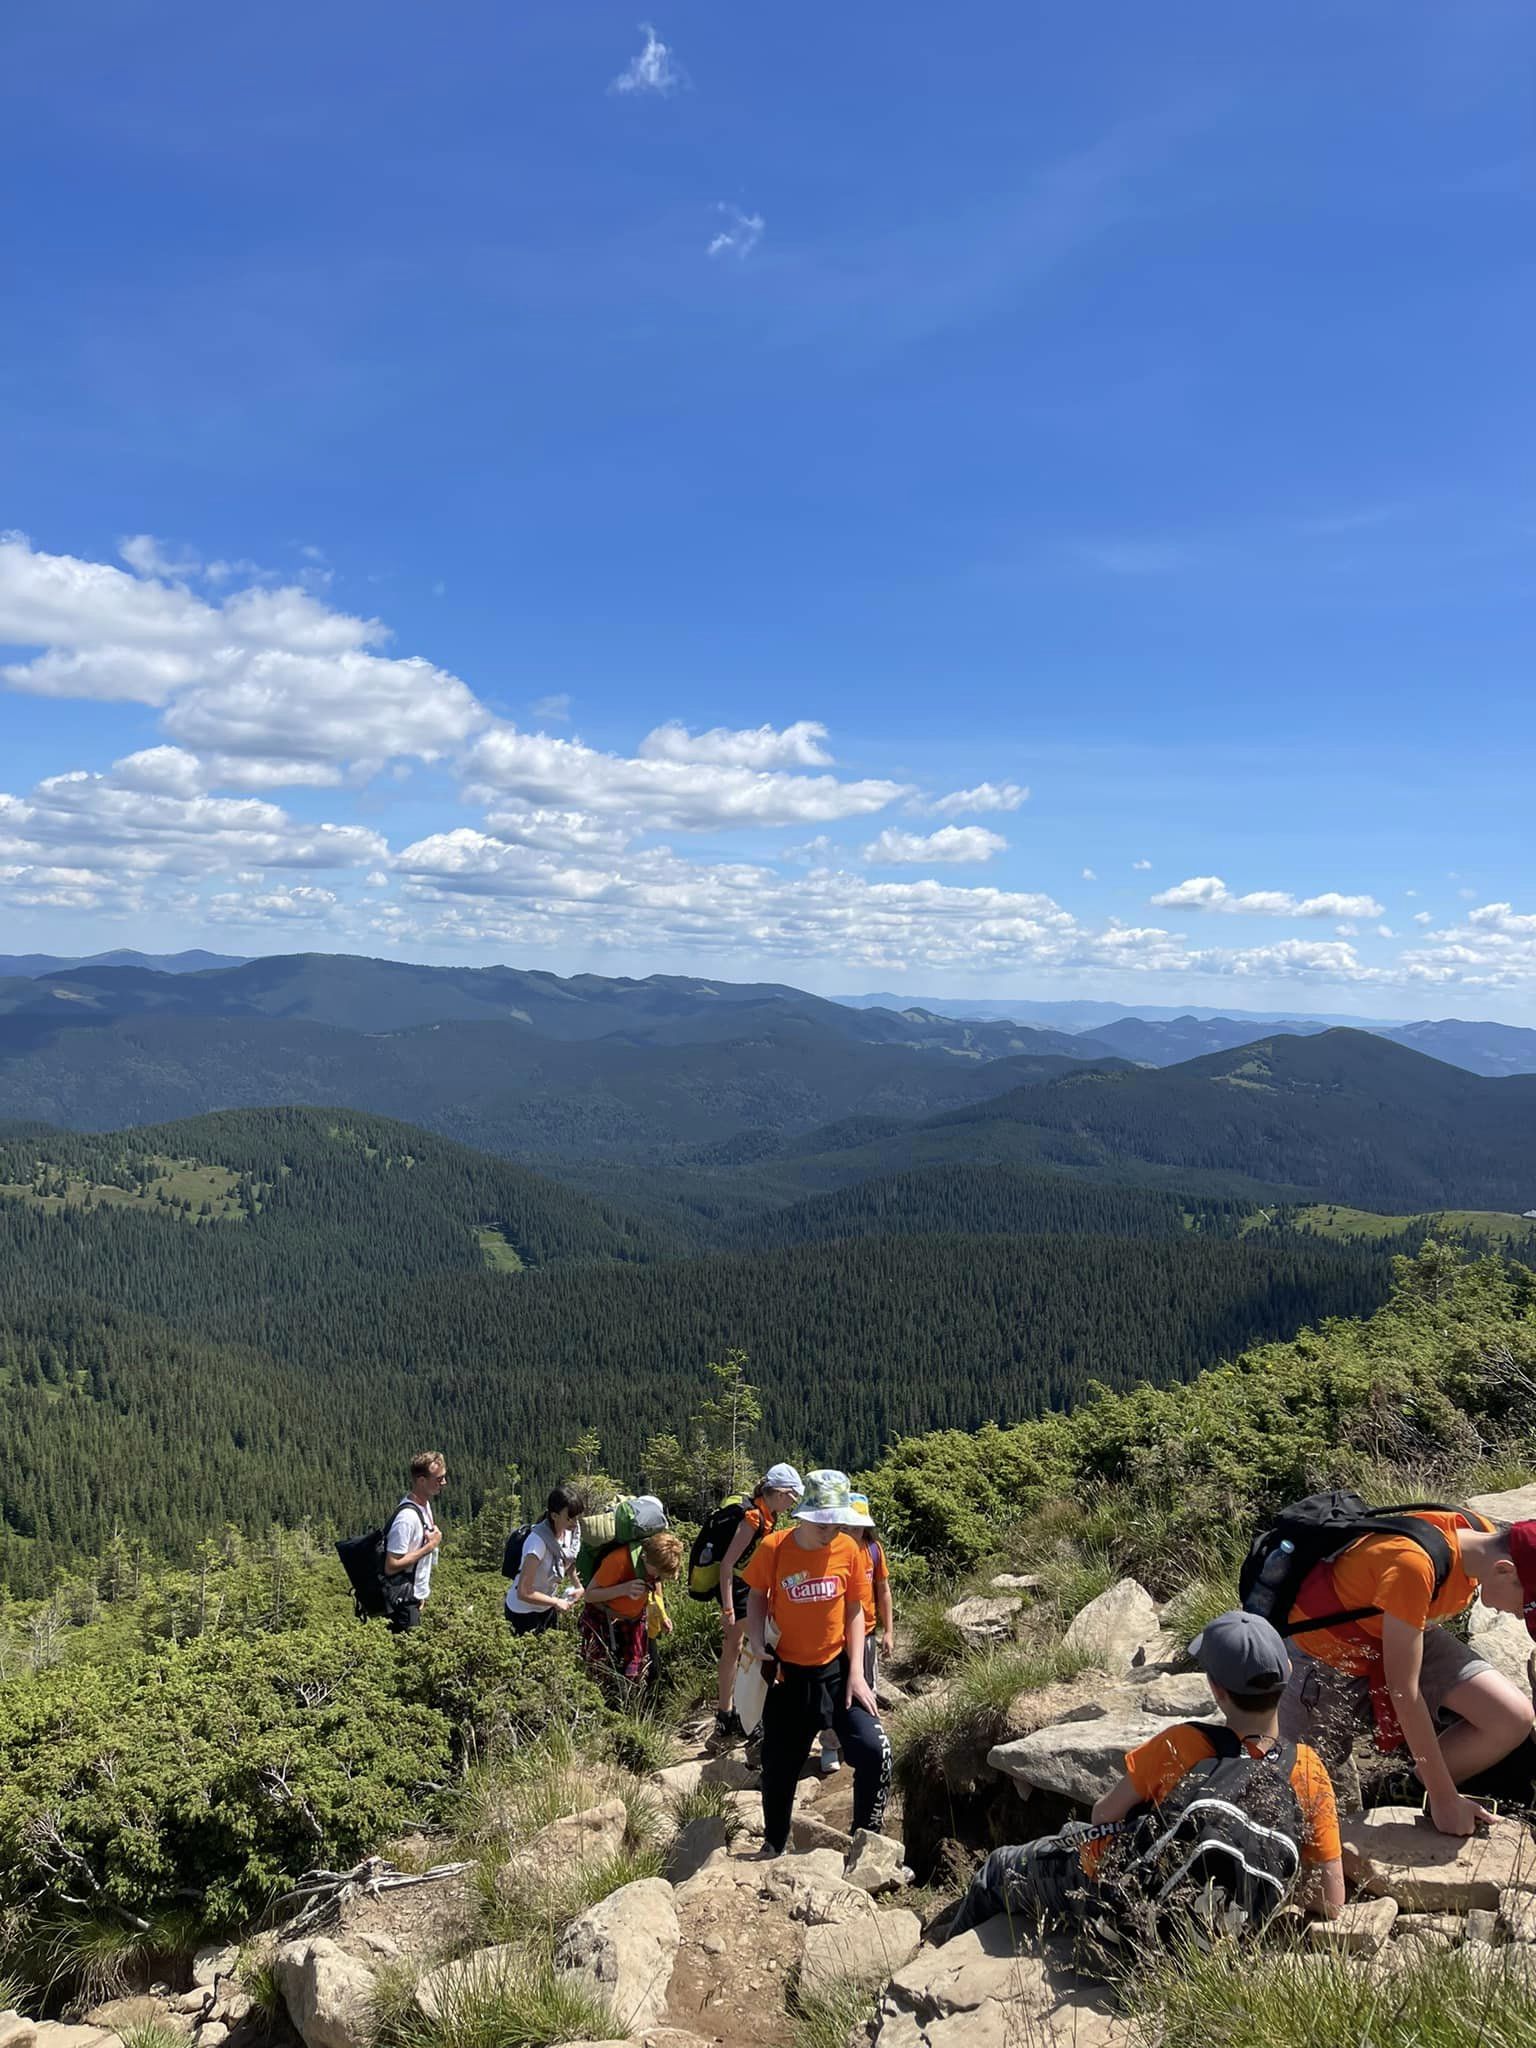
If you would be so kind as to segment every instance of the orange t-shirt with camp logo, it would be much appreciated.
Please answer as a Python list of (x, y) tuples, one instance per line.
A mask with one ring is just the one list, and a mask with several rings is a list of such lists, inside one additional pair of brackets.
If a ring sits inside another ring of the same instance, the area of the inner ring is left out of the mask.
[(742, 1575), (748, 1586), (766, 1597), (770, 1618), (778, 1630), (777, 1656), (789, 1664), (817, 1669), (835, 1660), (846, 1647), (848, 1602), (864, 1603), (869, 1597), (870, 1568), (862, 1546), (841, 1530), (829, 1530), (825, 1543), (809, 1549), (796, 1542), (792, 1529), (762, 1539)]
[[(1452, 1560), (1444, 1586), (1435, 1593), (1433, 1564), (1423, 1548), (1406, 1537), (1387, 1535), (1363, 1537), (1309, 1579), (1310, 1595), (1294, 1606), (1289, 1617), (1294, 1647), (1345, 1673), (1362, 1676), (1378, 1663), (1384, 1618), (1389, 1615), (1418, 1630), (1465, 1611), (1476, 1596), (1478, 1585), (1462, 1567), (1458, 1537), (1470, 1524), (1489, 1526), (1480, 1515), (1427, 1512), (1414, 1516), (1447, 1536)], [(1349, 1626), (1351, 1637), (1357, 1629), (1372, 1641), (1372, 1648), (1326, 1629), (1306, 1633), (1296, 1625), (1315, 1615), (1351, 1611), (1366, 1606), (1382, 1610)], [(1325, 1606), (1320, 1598), (1331, 1576), (1331, 1596)]]

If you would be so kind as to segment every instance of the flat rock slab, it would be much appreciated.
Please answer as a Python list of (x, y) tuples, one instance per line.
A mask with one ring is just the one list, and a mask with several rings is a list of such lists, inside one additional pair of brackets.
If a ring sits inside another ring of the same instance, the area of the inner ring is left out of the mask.
[(1392, 1897), (1407, 1911), (1430, 1913), (1499, 1907), (1501, 1892), (1536, 1890), (1536, 1843), (1521, 1822), (1499, 1819), (1484, 1833), (1462, 1838), (1447, 1836), (1430, 1826), (1417, 1809), (1387, 1807), (1340, 1817), (1345, 1856), (1358, 1858), (1357, 1883), (1371, 1895)]
[(496, 1889), (505, 1896), (544, 1896), (567, 1872), (584, 1865), (600, 1865), (614, 1858), (623, 1847), (628, 1821), (624, 1801), (614, 1798), (591, 1808), (556, 1819), (543, 1828), (496, 1872)]
[(1308, 1923), (1306, 1932), (1308, 1944), (1313, 1950), (1341, 1953), (1368, 1958), (1375, 1956), (1391, 1936), (1399, 1911), (1396, 1901), (1388, 1896), (1349, 1902), (1333, 1921), (1314, 1920)]
[(37, 2032), (36, 2025), (17, 2011), (9, 2008), (0, 2011), (0, 2048), (34, 2048)]
[(1160, 1636), (1159, 1611), (1149, 1592), (1133, 1579), (1121, 1580), (1083, 1607), (1073, 1618), (1064, 1635), (1063, 1648), (1086, 1656), (1111, 1671), (1129, 1672), (1140, 1649)]
[(1176, 1724), (1175, 1718), (1136, 1714), (1110, 1713), (1096, 1718), (1053, 1725), (993, 1748), (986, 1759), (991, 1768), (1021, 1785), (1057, 1794), (1090, 1806), (1122, 1777), (1126, 1752)]
[(1130, 2027), (1113, 2012), (1103, 1986), (1090, 1983), (1074, 1974), (1061, 1944), (1048, 1943), (1018, 1952), (1015, 1929), (1001, 1916), (939, 1948), (925, 1948), (891, 1980), (882, 1999), (876, 2048), (1127, 2048), (1132, 2039)]
[(1001, 1573), (992, 1577), (988, 1584), (995, 1593), (1033, 1594), (1041, 1588), (1043, 1580), (1039, 1574), (1017, 1573)]
[(1470, 1497), (1466, 1503), (1470, 1509), (1495, 1521), (1508, 1523), (1536, 1518), (1536, 1483), (1519, 1488)]
[(917, 1953), (921, 1943), (921, 1924), (916, 1913), (900, 1908), (892, 1910), (871, 1910), (835, 1924), (813, 1924), (807, 1930), (801, 1964), (799, 1985), (811, 1995), (830, 1993), (843, 1983), (853, 1982), (873, 1989), (884, 1984)]
[(35, 2048), (124, 2048), (120, 2037), (114, 2032), (87, 2025), (76, 2025), (59, 2022), (38, 2022), (33, 2029)]

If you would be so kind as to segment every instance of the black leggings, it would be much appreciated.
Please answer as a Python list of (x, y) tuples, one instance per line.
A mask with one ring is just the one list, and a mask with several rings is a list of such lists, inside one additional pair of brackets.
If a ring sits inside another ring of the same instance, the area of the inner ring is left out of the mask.
[(762, 1735), (762, 1796), (765, 1839), (769, 1848), (781, 1852), (789, 1845), (796, 1783), (818, 1732), (825, 1724), (833, 1727), (854, 1775), (853, 1828), (878, 1830), (883, 1819), (891, 1782), (891, 1750), (880, 1722), (860, 1705), (845, 1705), (847, 1663), (841, 1658), (819, 1670), (781, 1663), (778, 1681), (769, 1687), (764, 1708)]
[(555, 1608), (542, 1608), (528, 1614), (516, 1613), (504, 1608), (506, 1620), (513, 1633), (518, 1635), (542, 1632), (554, 1626), (559, 1617)]

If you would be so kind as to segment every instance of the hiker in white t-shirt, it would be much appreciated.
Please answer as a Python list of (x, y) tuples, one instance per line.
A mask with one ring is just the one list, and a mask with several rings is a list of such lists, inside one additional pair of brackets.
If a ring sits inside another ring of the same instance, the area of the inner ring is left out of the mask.
[(408, 1632), (420, 1624), (422, 1608), (428, 1598), (436, 1553), (441, 1542), (441, 1532), (436, 1523), (432, 1505), (446, 1481), (446, 1462), (440, 1451), (424, 1451), (415, 1455), (410, 1462), (410, 1491), (402, 1499), (387, 1532), (385, 1570), (387, 1577), (411, 1574), (410, 1596), (395, 1603), (390, 1611), (391, 1632)]
[(518, 1634), (541, 1632), (581, 1603), (583, 1588), (575, 1568), (580, 1546), (580, 1519), (586, 1508), (586, 1498), (574, 1488), (556, 1486), (547, 1497), (545, 1518), (531, 1527), (524, 1538), (517, 1575), (505, 1598), (507, 1624)]

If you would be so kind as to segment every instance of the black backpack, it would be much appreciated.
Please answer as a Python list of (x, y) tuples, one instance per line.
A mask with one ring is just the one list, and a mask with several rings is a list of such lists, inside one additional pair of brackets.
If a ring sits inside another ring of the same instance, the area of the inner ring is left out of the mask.
[(1382, 1610), (1371, 1606), (1323, 1615), (1291, 1626), (1289, 1617), (1307, 1577), (1318, 1564), (1335, 1560), (1354, 1542), (1376, 1534), (1405, 1537), (1423, 1549), (1433, 1565), (1436, 1595), (1446, 1583), (1452, 1560), (1451, 1546), (1443, 1532), (1418, 1517), (1427, 1512), (1459, 1514), (1463, 1511), (1426, 1502), (1372, 1510), (1360, 1496), (1347, 1490), (1317, 1493), (1283, 1508), (1255, 1537), (1238, 1578), (1241, 1607), (1269, 1620), (1282, 1637), (1327, 1628), (1378, 1615)]
[(1162, 1803), (1140, 1807), (1128, 1820), (1104, 1874), (1106, 1890), (1127, 1926), (1150, 1923), (1165, 1942), (1178, 1929), (1197, 1935), (1239, 1935), (1260, 1930), (1288, 1900), (1300, 1869), (1303, 1814), (1291, 1780), (1297, 1753), (1294, 1744), (1278, 1743), (1256, 1758), (1229, 1727), (1196, 1724), (1214, 1753), (1192, 1767)]
[[(719, 1597), (722, 1560), (743, 1519), (748, 1503), (741, 1495), (726, 1500), (707, 1516), (694, 1539), (689, 1554), (688, 1591), (695, 1600), (710, 1601)], [(748, 1547), (734, 1567), (738, 1575), (756, 1543)]]
[(509, 1533), (505, 1542), (502, 1560), (502, 1576), (515, 1583), (520, 1573), (525, 1542), (535, 1524), (527, 1523), (514, 1527)]
[[(392, 1574), (386, 1570), (388, 1525), (338, 1543), (334, 1546), (353, 1591), (356, 1617), (362, 1621), (379, 1617), (391, 1617), (413, 1597), (414, 1569)], [(424, 1533), (428, 1524), (415, 1502), (408, 1499), (399, 1504), (418, 1514)]]

